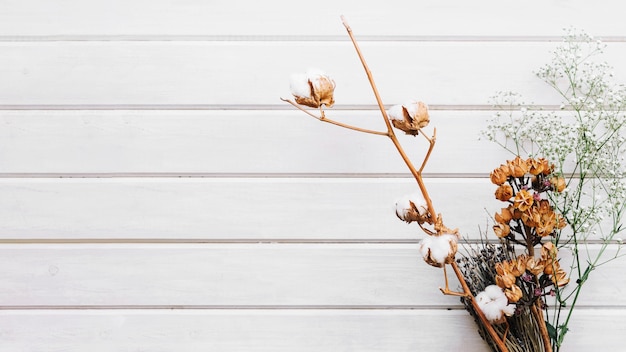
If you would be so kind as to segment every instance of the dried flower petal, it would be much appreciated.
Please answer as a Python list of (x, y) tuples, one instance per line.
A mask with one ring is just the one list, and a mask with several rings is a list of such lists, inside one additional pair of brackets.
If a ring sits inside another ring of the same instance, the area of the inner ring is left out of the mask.
[(523, 296), (523, 293), (520, 287), (516, 285), (512, 285), (510, 288), (506, 288), (504, 291), (505, 295), (510, 303), (515, 303), (519, 301)]
[(493, 229), (495, 234), (498, 238), (502, 238), (507, 237), (510, 233), (510, 227), (508, 224), (498, 223), (493, 226)]
[(564, 286), (568, 284), (570, 280), (567, 276), (567, 274), (564, 270), (559, 268), (560, 269), (556, 271), (556, 273), (552, 275), (552, 280), (555, 285), (559, 287), (560, 287)]
[(534, 198), (532, 194), (526, 190), (520, 190), (516, 195), (514, 201), (514, 206), (518, 209), (523, 212), (527, 210), (532, 206), (534, 202)]
[(527, 261), (526, 262), (526, 269), (531, 273), (536, 276), (540, 275), (544, 270), (544, 265), (542, 261), (537, 259), (533, 257), (528, 257)]

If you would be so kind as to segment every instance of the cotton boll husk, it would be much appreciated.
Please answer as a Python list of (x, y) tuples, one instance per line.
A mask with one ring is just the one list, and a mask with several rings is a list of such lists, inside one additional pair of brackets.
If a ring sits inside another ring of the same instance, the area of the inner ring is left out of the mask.
[(415, 117), (418, 112), (418, 102), (416, 101), (408, 101), (403, 104), (404, 108), (406, 109), (408, 113), (411, 118), (415, 118)]
[(413, 219), (411, 216), (414, 210), (411, 204), (412, 202), (415, 207), (419, 215), (425, 216), (428, 211), (427, 203), (422, 195), (417, 193), (413, 194), (406, 195), (398, 199), (395, 204), (396, 208), (396, 214), (401, 220), (409, 222), (413, 221), (417, 221), (417, 219)]
[(425, 261), (429, 264), (436, 267), (442, 267), (443, 265), (451, 263), (454, 259), (457, 249), (457, 236), (454, 234), (444, 234), (436, 236), (427, 236), (420, 242), (419, 247), (420, 252), (424, 258)]
[(309, 79), (307, 74), (292, 74), (290, 81), (290, 88), (292, 95), (299, 97), (311, 97), (311, 88), (309, 83)]

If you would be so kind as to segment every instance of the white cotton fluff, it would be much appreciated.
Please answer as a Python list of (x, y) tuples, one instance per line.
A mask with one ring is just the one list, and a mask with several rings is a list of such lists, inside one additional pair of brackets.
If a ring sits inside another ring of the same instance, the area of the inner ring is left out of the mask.
[(393, 105), (387, 112), (389, 119), (394, 120), (403, 121), (404, 119), (404, 115), (402, 105)]
[(427, 236), (420, 242), (419, 247), (420, 252), (424, 258), (429, 258), (440, 264), (445, 264), (446, 260), (450, 255), (454, 255), (455, 247), (457, 240), (457, 236), (452, 234), (445, 234), (437, 236)]
[(425, 199), (421, 194), (416, 193), (412, 194), (406, 195), (398, 199), (395, 204), (396, 211), (396, 215), (402, 220), (407, 221), (406, 217), (408, 211), (412, 209), (411, 202), (415, 205), (420, 215), (424, 215), (428, 213), (428, 206)]
[(413, 118), (417, 115), (419, 106), (418, 102), (414, 101), (409, 101), (402, 104), (394, 105), (387, 111), (388, 115), (391, 120), (395, 120), (404, 121), (404, 115), (403, 108), (407, 110), (409, 117)]
[(485, 288), (485, 290), (479, 293), (475, 298), (479, 307), (487, 319), (492, 323), (500, 321), (504, 315), (511, 316), (514, 314), (515, 308), (515, 304), (509, 304), (506, 295), (500, 287), (496, 285), (490, 285)]
[(311, 97), (311, 89), (308, 80), (308, 76), (305, 74), (291, 74), (290, 85), (291, 94), (297, 97)]

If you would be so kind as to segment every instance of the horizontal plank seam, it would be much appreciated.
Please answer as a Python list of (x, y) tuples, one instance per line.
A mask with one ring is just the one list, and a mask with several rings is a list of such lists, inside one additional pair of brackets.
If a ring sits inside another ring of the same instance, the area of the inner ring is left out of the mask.
[[(5, 110), (18, 110), (16, 111), (29, 110), (61, 111), (88, 110), (110, 110), (115, 111), (120, 110), (137, 111), (150, 110), (173, 111), (212, 111), (227, 110), (244, 111), (248, 110), (253, 111), (265, 110), (276, 111), (296, 111), (290, 104), (283, 104), (5, 104), (0, 104), (0, 111)], [(571, 107), (563, 107), (556, 105), (545, 104), (541, 105), (521, 105), (513, 107), (496, 107), (492, 105), (484, 104), (429, 104), (429, 110), (436, 111), (495, 111), (518, 110), (522, 108), (541, 110), (571, 110)], [(375, 111), (379, 110), (378, 105), (366, 104), (338, 104), (326, 110), (348, 110)], [(389, 104), (384, 107), (389, 108), (394, 104)], [(279, 100), (280, 96), (275, 99)]]
[[(4, 305), (0, 306), (0, 310), (5, 311), (40, 310), (407, 310), (436, 311), (445, 310), (449, 311), (458, 310), (466, 310), (462, 304), (457, 304), (453, 305), (345, 305), (24, 305), (8, 306)], [(577, 310), (603, 310), (607, 309), (616, 310), (626, 310), (626, 306), (616, 305), (577, 305)]]
[[(223, 42), (336, 42), (346, 42), (350, 39), (345, 35), (134, 35), (130, 34), (122, 35), (4, 35), (0, 36), (0, 42), (108, 42), (112, 41), (119, 42)], [(501, 36), (495, 35), (358, 35), (356, 39), (362, 42), (548, 42), (563, 41), (561, 36), (506, 35)], [(607, 42), (626, 42), (626, 36), (618, 35), (607, 35), (605, 36), (596, 36), (595, 39)]]
[[(284, 178), (294, 179), (386, 179), (390, 178), (395, 179), (413, 179), (409, 173), (212, 173), (190, 172), (122, 172), (92, 173), (75, 173), (71, 172), (63, 173), (28, 172), (20, 173), (4, 173), (0, 172), (0, 179), (8, 179), (15, 178), (19, 179), (30, 178), (36, 179), (41, 178), (208, 178), (212, 179), (221, 178), (248, 179), (286, 179)], [(486, 173), (424, 173), (423, 177), (427, 179), (432, 178), (442, 179), (443, 178), (487, 178), (490, 176)]]
[(0, 306), (0, 310), (132, 310), (217, 310), (443, 310), (459, 310), (464, 309), (461, 304), (449, 306), (431, 306), (409, 305), (36, 305)]
[[(343, 245), (349, 244), (362, 245), (376, 244), (379, 245), (396, 245), (400, 244), (415, 245), (419, 244), (421, 238), (410, 239), (398, 238), (364, 239), (310, 238), (239, 238), (234, 239), (226, 238), (64, 238), (60, 237), (54, 238), (15, 238), (5, 237), (0, 239), (0, 245), (25, 244), (23, 245), (33, 244), (37, 245), (42, 244), (71, 244), (156, 244), (214, 244), (218, 245), (229, 244), (257, 244), (261, 245), (266, 244), (283, 244), (287, 245), (302, 244)], [(460, 244), (472, 246), (490, 243), (491, 244), (496, 244), (500, 243), (498, 239), (490, 238), (489, 239), (463, 238)], [(590, 239), (583, 242), (587, 245), (599, 245), (606, 244), (600, 239)], [(614, 240), (605, 243), (617, 245), (621, 245), (621, 240)]]

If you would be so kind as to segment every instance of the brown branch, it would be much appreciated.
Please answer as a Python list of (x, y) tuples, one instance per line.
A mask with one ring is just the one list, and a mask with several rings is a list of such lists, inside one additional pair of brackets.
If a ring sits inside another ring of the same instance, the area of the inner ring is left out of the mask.
[(466, 295), (465, 299), (469, 300), (474, 310), (480, 319), (482, 324), (485, 328), (496, 344), (500, 352), (508, 352), (508, 349), (503, 341), (495, 330), (491, 324), (487, 319), (473, 296), (469, 287), (465, 281), (464, 277), (457, 264), (454, 260), (450, 265), (452, 266), (457, 277)]
[[(354, 46), (365, 71), (369, 81), (388, 131), (388, 135), (405, 163), (416, 180), (423, 196), (427, 204), (430, 213), (433, 218), (437, 215), (422, 178), (421, 172), (416, 169), (406, 154), (395, 134), (381, 98), (372, 76), (371, 72), (364, 58), (357, 42), (353, 35), (352, 30), (348, 24), (344, 16), (341, 16), (342, 21)], [(422, 163), (425, 164), (426, 160)]]
[(289, 103), (310, 116), (320, 121), (325, 122), (349, 129), (365, 133), (386, 136), (388, 136), (388, 133), (384, 132), (366, 129), (350, 125), (329, 119), (324, 116), (322, 110), (322, 116), (317, 116), (310, 112), (291, 100), (283, 98), (281, 100)]

